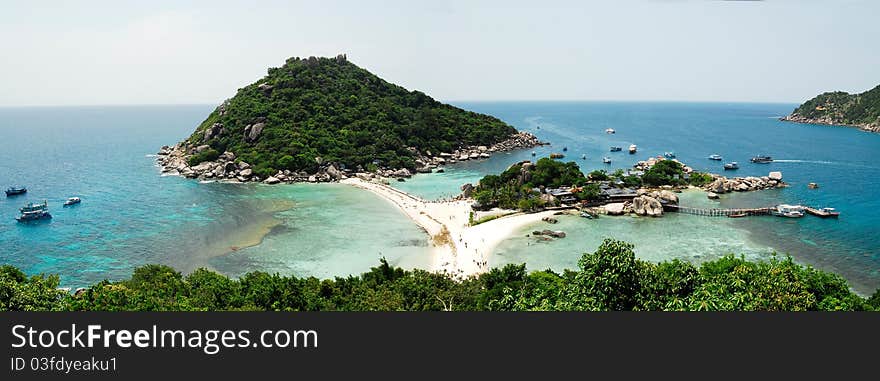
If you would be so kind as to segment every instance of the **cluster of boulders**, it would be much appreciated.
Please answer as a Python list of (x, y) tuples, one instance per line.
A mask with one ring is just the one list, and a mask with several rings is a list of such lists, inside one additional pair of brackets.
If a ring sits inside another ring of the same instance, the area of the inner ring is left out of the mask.
[(690, 173), (694, 170), (680, 161), (676, 159), (670, 159), (663, 157), (652, 157), (646, 160), (640, 161), (633, 165), (634, 169), (642, 171), (646, 171), (652, 167), (660, 161), (669, 160), (676, 162), (682, 165), (683, 173)]
[(543, 230), (539, 231), (538, 232), (537, 230), (532, 232), (533, 237), (534, 236), (544, 236), (556, 238), (564, 238), (566, 237), (566, 233), (562, 231)]
[(718, 195), (733, 192), (742, 192), (759, 190), (786, 187), (787, 185), (782, 179), (782, 172), (770, 172), (767, 176), (757, 177), (743, 177), (727, 178), (722, 176), (716, 175), (714, 181), (702, 187), (707, 191), (707, 196), (711, 199), (718, 198)]
[[(418, 155), (415, 161), (417, 168), (416, 172), (421, 173), (431, 173), (434, 169), (444, 165), (463, 161), (483, 159), (491, 157), (491, 153), (508, 151), (520, 149), (530, 148), (543, 145), (550, 145), (546, 142), (542, 142), (534, 135), (527, 132), (521, 131), (514, 134), (506, 140), (499, 142), (491, 146), (475, 146), (467, 147), (455, 150), (450, 153), (446, 152), (435, 153), (430, 151), (419, 153), (412, 147), (409, 149)], [(386, 173), (379, 173), (387, 177), (408, 177), (412, 175), (409, 171), (405, 173), (400, 170), (386, 170)]]
[(222, 180), (238, 182), (261, 181), (268, 184), (303, 182), (327, 182), (336, 181), (347, 178), (348, 174), (330, 163), (324, 163), (318, 158), (316, 158), (321, 168), (315, 173), (308, 173), (304, 171), (296, 172), (287, 170), (279, 171), (275, 174), (264, 179), (254, 173), (249, 163), (240, 160), (236, 161), (236, 157), (234, 153), (228, 151), (221, 154), (215, 160), (205, 161), (194, 166), (190, 166), (187, 160), (192, 155), (206, 151), (210, 146), (204, 145), (193, 147), (183, 144), (179, 144), (172, 147), (163, 146), (158, 153), (157, 161), (162, 168), (163, 173), (180, 175), (189, 178), (196, 178), (204, 180)]
[(613, 203), (605, 205), (603, 208), (606, 214), (611, 215), (622, 215), (632, 213), (641, 216), (659, 217), (663, 215), (664, 205), (677, 205), (679, 201), (678, 196), (674, 193), (668, 190), (660, 190), (638, 189), (638, 196), (627, 202)]
[[(299, 172), (287, 170), (281, 171), (267, 178), (261, 178), (254, 173), (249, 164), (236, 159), (234, 153), (226, 151), (215, 160), (205, 161), (194, 166), (188, 164), (189, 157), (207, 150), (211, 147), (206, 144), (195, 146), (188, 143), (179, 143), (173, 147), (163, 146), (158, 153), (158, 162), (162, 168), (162, 173), (177, 174), (185, 177), (209, 180), (223, 180), (244, 182), (259, 181), (269, 184), (301, 182), (332, 182), (354, 176), (356, 172), (346, 169), (341, 169), (332, 163), (326, 163), (319, 157), (314, 158), (321, 168), (315, 173)], [(434, 171), (442, 171), (441, 165), (463, 161), (490, 157), (492, 153), (532, 147), (545, 144), (529, 132), (518, 132), (507, 139), (489, 147), (481, 146), (464, 148), (448, 153), (439, 153), (435, 155), (431, 152), (420, 153), (413, 147), (408, 148), (417, 156), (415, 162), (418, 168), (414, 171), (404, 168), (380, 168), (374, 173), (357, 173), (358, 177), (362, 177), (387, 183), (387, 179), (392, 178), (403, 179), (411, 177), (416, 173), (430, 173)], [(254, 141), (258, 139), (265, 125), (265, 119), (258, 118), (246, 126), (244, 132), (246, 141)], [(225, 133), (224, 126), (220, 123), (215, 123), (204, 130), (203, 142)], [(225, 112), (228, 103), (224, 102), (220, 107), (221, 114)], [(357, 172), (363, 172), (361, 167)]]

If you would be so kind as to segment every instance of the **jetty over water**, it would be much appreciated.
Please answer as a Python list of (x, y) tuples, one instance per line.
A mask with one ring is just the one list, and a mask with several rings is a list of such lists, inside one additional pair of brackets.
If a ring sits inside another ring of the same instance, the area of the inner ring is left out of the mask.
[(697, 208), (674, 205), (665, 205), (665, 209), (671, 212), (675, 212), (687, 214), (711, 217), (732, 217), (754, 216), (771, 215), (775, 207), (750, 208), (740, 209)]

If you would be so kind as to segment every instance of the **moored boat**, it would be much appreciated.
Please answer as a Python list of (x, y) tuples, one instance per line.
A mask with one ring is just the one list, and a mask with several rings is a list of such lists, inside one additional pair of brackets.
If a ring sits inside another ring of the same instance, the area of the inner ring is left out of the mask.
[(608, 134), (613, 134), (617, 132), (612, 128), (608, 128), (604, 131)]
[(622, 147), (616, 146), (611, 146), (610, 148), (610, 152), (617, 152), (622, 151)]
[(637, 151), (637, 146), (635, 144), (631, 144), (628, 149), (629, 153), (631, 154), (635, 154)]
[(837, 218), (841, 214), (834, 208), (828, 207), (824, 207), (819, 209), (808, 207), (804, 207), (804, 210), (808, 213), (818, 217), (825, 218), (832, 217)]
[(48, 210), (48, 206), (46, 201), (38, 204), (31, 202), (26, 205), (20, 209), (21, 215), (15, 219), (20, 222), (25, 222), (41, 220), (47, 219), (51, 219), (52, 217)]
[(611, 162), (611, 158), (607, 157), (603, 157), (603, 163), (608, 164), (612, 163)]
[(773, 161), (772, 157), (764, 155), (760, 155), (752, 158), (749, 160), (753, 163), (769, 163)]
[(6, 190), (5, 191), (7, 197), (23, 194), (27, 192), (27, 188), (23, 186), (19, 187), (10, 187)]
[(775, 210), (771, 211), (774, 215), (791, 218), (799, 218), (804, 216), (804, 207), (800, 205), (795, 205), (781, 204), (776, 206)]
[(711, 154), (713, 155), (709, 155), (708, 159), (713, 160), (719, 161), (723, 160), (723, 157), (721, 155), (715, 154)]
[(586, 154), (582, 154), (581, 158), (584, 160), (588, 159), (587, 158)]
[(739, 168), (737, 162), (731, 162), (723, 164), (723, 168), (726, 170), (735, 170)]
[(552, 159), (564, 158), (564, 155), (560, 153), (551, 153), (549, 157)]
[(81, 199), (78, 197), (70, 197), (65, 201), (63, 205), (65, 206), (69, 206), (81, 203)]
[(664, 153), (664, 157), (669, 158), (674, 158), (676, 157), (675, 153), (671, 151), (668, 151)]
[(811, 189), (818, 189), (819, 187), (817, 183), (811, 182), (808, 184), (808, 188)]
[(532, 151), (531, 154), (531, 156), (534, 156), (532, 157), (536, 156), (536, 151)]
[(563, 149), (564, 152), (568, 151), (567, 150), (567, 146), (564, 146)]

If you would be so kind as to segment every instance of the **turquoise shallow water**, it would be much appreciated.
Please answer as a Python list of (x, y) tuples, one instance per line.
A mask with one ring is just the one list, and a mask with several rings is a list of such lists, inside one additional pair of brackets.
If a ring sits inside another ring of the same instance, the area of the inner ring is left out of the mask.
[[(839, 220), (808, 217), (795, 220), (775, 218), (721, 219), (688, 216), (668, 216), (661, 219), (604, 219), (588, 221), (577, 218), (563, 220), (558, 228), (577, 233), (556, 242), (531, 245), (523, 237), (530, 229), (524, 229), (519, 236), (502, 244), (493, 260), (495, 264), (527, 262), (532, 269), (551, 267), (557, 269), (574, 266), (581, 252), (594, 250), (604, 237), (611, 236), (633, 242), (640, 257), (656, 260), (678, 257), (701, 260), (729, 253), (760, 257), (773, 251), (792, 255), (798, 261), (842, 274), (861, 292), (871, 292), (880, 286), (880, 214), (880, 200), (876, 197), (880, 176), (880, 136), (851, 128), (798, 124), (779, 121), (778, 117), (789, 113), (796, 104), (579, 102), (530, 102), (526, 103), (472, 103), (463, 105), (469, 109), (494, 115), (553, 144), (536, 150), (539, 157), (568, 148), (565, 160), (577, 161), (583, 170), (628, 168), (637, 161), (673, 150), (679, 159), (699, 170), (722, 173), (721, 163), (707, 159), (708, 154), (723, 154), (725, 161), (739, 161), (741, 168), (735, 176), (767, 175), (769, 171), (781, 171), (791, 186), (787, 189), (726, 195), (718, 202), (696, 197), (683, 204), (725, 207), (751, 207), (790, 203), (835, 207), (844, 214)], [(428, 198), (455, 192), (462, 183), (476, 181), (483, 173), (497, 173), (516, 161), (532, 159), (529, 149), (480, 161), (459, 164), (438, 175), (421, 175), (408, 182), (393, 185)], [(610, 153), (607, 149), (612, 145), (626, 147), (635, 143), (640, 151), (633, 156), (625, 152)], [(748, 158), (760, 154), (772, 155), (777, 161), (770, 164), (751, 164)], [(820, 183), (820, 189), (810, 190), (805, 186), (810, 182)], [(612, 166), (601, 163), (602, 156), (612, 157)], [(605, 128), (616, 129), (616, 134), (605, 134)]]
[[(204, 266), (235, 275), (251, 270), (279, 271), (287, 274), (328, 276), (358, 273), (376, 265), (382, 255), (391, 262), (407, 267), (425, 266), (428, 237), (414, 224), (379, 197), (340, 185), (295, 185), (274, 187), (255, 184), (204, 184), (174, 176), (161, 177), (152, 155), (160, 146), (181, 140), (212, 110), (212, 106), (159, 106), (145, 107), (26, 108), (0, 109), (0, 163), (0, 181), (4, 187), (15, 183), (29, 186), (25, 196), (0, 199), (0, 262), (19, 266), (29, 273), (60, 273), (63, 285), (80, 286), (106, 279), (127, 278), (135, 266), (150, 263), (164, 263), (186, 272)], [(47, 199), (54, 218), (49, 222), (33, 225), (21, 225), (12, 220), (23, 203)], [(69, 196), (81, 196), (83, 204), (63, 209), (62, 203)]]
[[(146, 107), (0, 108), (0, 185), (25, 184), (31, 191), (25, 196), (0, 201), (0, 262), (17, 265), (29, 273), (60, 273), (64, 284), (73, 286), (129, 276), (133, 267), (145, 263), (165, 263), (186, 271), (205, 266), (233, 275), (253, 270), (277, 271), (285, 274), (329, 276), (364, 272), (383, 256), (404, 267), (425, 267), (430, 261), (425, 233), (389, 204), (369, 193), (339, 185), (266, 186), (251, 184), (204, 184), (175, 177), (160, 177), (151, 153), (188, 135), (214, 106), (152, 106)], [(784, 104), (590, 103), (467, 103), (459, 106), (494, 115), (553, 144), (536, 150), (542, 156), (568, 146), (567, 159), (578, 161), (585, 171), (604, 167), (601, 156), (613, 156), (612, 168), (627, 167), (636, 161), (674, 149), (680, 159), (697, 168), (718, 171), (720, 164), (704, 159), (713, 152), (742, 163), (737, 175), (764, 175), (771, 170), (781, 170), (792, 188), (726, 196), (719, 203), (683, 193), (688, 203), (730, 206), (760, 206), (785, 202), (837, 207), (844, 213), (840, 220), (759, 218), (718, 220), (689, 216), (668, 216), (661, 219), (604, 218), (591, 222), (577, 217), (563, 218), (557, 227), (570, 233), (566, 239), (545, 243), (524, 238), (530, 227), (501, 245), (491, 264), (527, 262), (531, 269), (573, 267), (582, 252), (594, 250), (603, 237), (612, 236), (634, 242), (639, 256), (654, 261), (676, 257), (699, 261), (732, 252), (752, 257), (765, 257), (773, 250), (791, 254), (799, 261), (841, 273), (861, 292), (871, 292), (880, 285), (880, 239), (877, 234), (879, 202), (875, 196), (880, 170), (874, 159), (880, 152), (880, 135), (844, 128), (784, 123), (774, 119), (796, 107)], [(449, 166), (445, 174), (421, 175), (395, 186), (428, 198), (441, 198), (456, 194), (460, 185), (501, 170), (517, 160), (532, 159), (528, 150), (497, 155), (490, 159)], [(48, 199), (54, 220), (35, 226), (20, 226), (12, 219), (23, 202)], [(749, 164), (748, 158), (762, 152), (783, 160), (767, 165)], [(607, 146), (637, 144), (640, 154), (608, 153)], [(62, 209), (61, 201), (72, 195), (83, 197), (83, 205)], [(818, 191), (805, 188), (810, 181), (821, 183)], [(603, 133), (608, 126), (617, 129), (615, 136)]]

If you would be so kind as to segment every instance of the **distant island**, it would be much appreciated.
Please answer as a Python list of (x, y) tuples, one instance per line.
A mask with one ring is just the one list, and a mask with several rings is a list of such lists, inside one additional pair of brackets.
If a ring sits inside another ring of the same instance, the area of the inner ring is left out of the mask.
[(880, 85), (872, 89), (859, 94), (851, 94), (840, 91), (823, 93), (805, 102), (782, 120), (795, 122), (816, 124), (839, 125), (858, 127), (863, 130), (873, 132), (880, 132)]
[(344, 54), (333, 58), (289, 58), (281, 68), (269, 68), (267, 76), (239, 90), (235, 96), (222, 103), (200, 124), (189, 138), (172, 147), (163, 146), (158, 156), (164, 172), (174, 172), (190, 178), (260, 181), (271, 183), (305, 181), (316, 182), (340, 180), (358, 172), (376, 173), (384, 177), (408, 177), (415, 172), (429, 172), (445, 163), (489, 157), (492, 152), (531, 147), (541, 144), (535, 136), (516, 129), (495, 117), (468, 111), (439, 102), (419, 91), (410, 91), (386, 81), (348, 61)]

